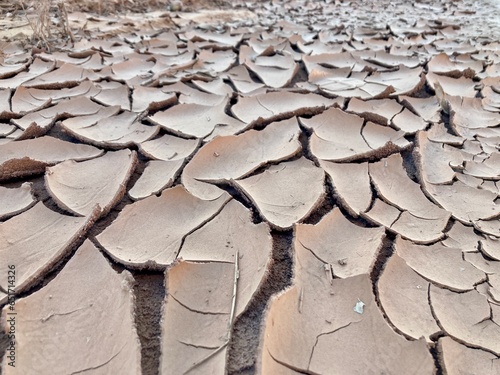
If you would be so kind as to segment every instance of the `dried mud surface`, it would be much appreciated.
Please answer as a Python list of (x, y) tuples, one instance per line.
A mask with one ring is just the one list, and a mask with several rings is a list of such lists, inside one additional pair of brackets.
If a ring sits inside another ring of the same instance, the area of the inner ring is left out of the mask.
[[(33, 45), (25, 40), (32, 34), (22, 9), (0, 2), (0, 108), (0, 374), (96, 373), (157, 374), (500, 374), (500, 28), (498, 3), (463, 1), (374, 2), (293, 0), (253, 2), (205, 1), (135, 3), (126, 13), (117, 3), (105, 9), (87, 1), (84, 9), (68, 1), (70, 38), (55, 34)], [(8, 320), (16, 312), (14, 329)], [(14, 280), (7, 266), (16, 267)]]

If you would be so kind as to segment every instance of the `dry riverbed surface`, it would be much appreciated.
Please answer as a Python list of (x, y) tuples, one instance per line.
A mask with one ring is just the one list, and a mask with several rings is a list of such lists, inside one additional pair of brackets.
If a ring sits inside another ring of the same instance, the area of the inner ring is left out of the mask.
[(228, 3), (205, 9), (191, 5), (158, 6), (147, 13), (85, 13), (70, 8), (65, 29), (57, 28), (53, 38), (33, 40), (31, 26), (20, 14), (3, 12), (0, 48), (0, 281), (2, 374), (344, 374), (500, 374), (500, 30), (497, 3), (465, 1), (288, 1)]

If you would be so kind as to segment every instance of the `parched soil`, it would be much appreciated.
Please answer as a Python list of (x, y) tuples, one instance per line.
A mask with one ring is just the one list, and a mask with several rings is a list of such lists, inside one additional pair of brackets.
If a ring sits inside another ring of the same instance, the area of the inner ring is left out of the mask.
[(396, 2), (392, 1), (193, 1), (14, 3), (0, 1), (0, 328), (0, 374), (343, 374), (500, 374), (500, 27), (497, 2), (449, 1)]

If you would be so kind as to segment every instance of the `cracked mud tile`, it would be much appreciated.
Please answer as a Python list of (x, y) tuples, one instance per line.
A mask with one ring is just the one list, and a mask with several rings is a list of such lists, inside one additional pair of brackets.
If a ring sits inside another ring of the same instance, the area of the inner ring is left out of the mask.
[(259, 287), (268, 271), (269, 265), (271, 261), (272, 243), (269, 226), (265, 223), (253, 224), (251, 219), (250, 212), (239, 202), (231, 199), (218, 215), (202, 227), (187, 236), (179, 253), (178, 257), (191, 262), (218, 262), (235, 263), (237, 255), (239, 271), (236, 303), (235, 308), (235, 318), (242, 313)]
[[(273, 88), (278, 88), (286, 86), (290, 83), (295, 75), (299, 71), (299, 66), (290, 55), (283, 55), (275, 54), (273, 55), (264, 55), (256, 56), (251, 59), (245, 59), (244, 63), (248, 69), (255, 73), (262, 81), (267, 86)], [(241, 55), (241, 48), (240, 50), (240, 57)]]
[[(488, 278), (487, 284), (482, 286), (486, 288), (484, 288), (489, 301), (495, 303), (500, 303), (500, 261), (493, 260), (486, 258), (483, 254), (479, 252), (473, 253), (464, 253), (464, 260), (470, 263), (475, 267), (487, 274)], [(477, 285), (475, 290), (479, 290)]]
[(336, 193), (337, 193), (344, 208), (348, 210), (351, 215), (358, 217), (363, 212), (368, 210), (372, 201), (372, 192), (368, 170), (368, 163), (336, 163), (328, 161), (320, 161), (320, 165), (331, 178), (333, 187)]
[(364, 80), (368, 83), (374, 83), (384, 85), (391, 87), (395, 90), (391, 94), (391, 96), (404, 95), (411, 95), (420, 89), (425, 83), (425, 76), (422, 72), (422, 68), (411, 69), (400, 65), (398, 70), (389, 72), (376, 72), (369, 76)]
[[(40, 108), (39, 105), (44, 102), (56, 103), (68, 98), (75, 98), (81, 96), (91, 97), (98, 94), (100, 90), (98, 88), (92, 81), (84, 81), (77, 86), (69, 88), (55, 89), (51, 90), (31, 88), (25, 88), (22, 86), (16, 89), (15, 96), (12, 97), (12, 108), (16, 107), (16, 112), (26, 111), (27, 112)], [(45, 109), (45, 106), (40, 107)]]
[(161, 192), (163, 190), (171, 186), (179, 174), (184, 163), (184, 159), (172, 161), (154, 160), (148, 162), (143, 172), (139, 178), (128, 192), (131, 199), (135, 200), (139, 200)]
[(112, 258), (118, 262), (134, 268), (154, 267), (163, 269), (175, 259), (179, 251), (184, 237), (218, 214), (230, 197), (228, 193), (224, 193), (214, 200), (202, 200), (190, 194), (181, 185), (163, 191), (159, 197), (152, 196), (136, 202), (125, 207), (111, 225), (96, 237), (99, 242)]
[(99, 216), (104, 216), (124, 197), (126, 184), (134, 170), (137, 163), (137, 152), (128, 150), (109, 152), (103, 156), (84, 162), (67, 161), (52, 167), (47, 168), (45, 176), (45, 185), (48, 192), (60, 208), (76, 215), (86, 216), (90, 214), (98, 203), (101, 211)]
[(440, 90), (436, 86), (440, 87), (446, 95), (455, 96), (474, 98), (477, 92), (475, 89), (476, 83), (472, 79), (463, 77), (458, 78), (454, 78), (443, 76), (430, 72), (426, 74), (426, 80), (431, 89), (436, 90)]
[(230, 128), (232, 133), (234, 134), (244, 129), (248, 125), (243, 122), (226, 114), (225, 109), (228, 100), (224, 100), (217, 104), (212, 106), (208, 105), (194, 104), (178, 104), (164, 111), (156, 113), (148, 119), (152, 122), (178, 135), (185, 137), (192, 137), (203, 138), (209, 136), (214, 130), (216, 126), (222, 126)]
[(436, 134), (433, 130), (437, 127), (433, 126), (429, 132), (419, 132), (417, 135), (418, 146), (417, 151), (419, 156), (417, 165), (424, 187), (428, 184), (448, 184), (452, 183), (456, 175), (453, 166), (460, 166), (463, 162), (463, 158), (458, 149), (450, 147), (445, 148), (443, 143), (437, 140), (444, 138), (442, 137), (431, 139), (431, 137)]
[(283, 160), (291, 157), (301, 150), (301, 145), (298, 139), (300, 132), (297, 120), (294, 118), (272, 123), (261, 131), (251, 130), (236, 136), (224, 136), (218, 137), (204, 145), (194, 156), (184, 169), (182, 176), (182, 183), (190, 193), (203, 199), (214, 199), (221, 195), (223, 190), (209, 183), (223, 182), (243, 177), (269, 162)]
[(458, 180), (454, 181), (456, 173), (451, 166), (462, 166), (463, 159), (456, 149), (443, 149), (442, 145), (428, 140), (426, 133), (418, 133), (419, 155), (417, 167), (422, 178), (422, 187), (429, 197), (450, 213), (457, 219), (466, 224), (490, 220), (496, 218), (500, 213), (500, 205), (495, 202), (497, 194), (491, 191), (470, 186)]
[(85, 80), (89, 80), (94, 81), (99, 79), (99, 77), (93, 70), (80, 67), (82, 66), (77, 66), (70, 63), (63, 63), (61, 66), (49, 72), (42, 74), (31, 80), (23, 84), (23, 86), (28, 87), (51, 89), (55, 89), (71, 87), (75, 86)]
[[(65, 256), (72, 245), (84, 235), (96, 219), (99, 212), (97, 207), (86, 217), (77, 217), (61, 215), (45, 207), (43, 203), (39, 202), (31, 209), (0, 224), (0, 254), (7, 264), (15, 264), (17, 268), (16, 279), (17, 284), (16, 293), (22, 292), (40, 280), (42, 276), (50, 271), (54, 265)], [(0, 273), (5, 281), (0, 282), (0, 286), (7, 291), (7, 267)]]
[(380, 126), (370, 122), (363, 126), (363, 119), (355, 114), (349, 114), (337, 108), (330, 108), (324, 112), (309, 119), (299, 119), (302, 125), (313, 130), (310, 140), (311, 153), (320, 160), (339, 161), (349, 161), (366, 158), (398, 151), (411, 145), (407, 140), (403, 138), (403, 133), (387, 127)]
[(256, 93), (260, 94), (265, 92), (264, 84), (257, 82), (253, 81), (249, 73), (247, 68), (243, 65), (237, 65), (226, 72), (222, 74), (222, 78), (226, 78), (233, 84), (236, 89), (240, 94), (245, 95), (252, 93)]
[(325, 193), (324, 181), (325, 177), (324, 171), (316, 166), (309, 160), (303, 157), (294, 161), (286, 162), (271, 166), (262, 173), (249, 177), (232, 181), (236, 188), (244, 192), (254, 204), (264, 218), (272, 225), (278, 229), (286, 229), (308, 216), (321, 201)]
[(391, 231), (415, 242), (423, 244), (432, 243), (444, 236), (443, 231), (447, 223), (439, 221), (440, 220), (420, 218), (407, 211), (401, 211), (397, 208), (384, 202), (380, 199), (376, 198), (373, 204), (367, 212), (361, 214), (362, 217), (378, 225), (382, 225)]
[(389, 99), (382, 99), (365, 101), (355, 98), (351, 99), (347, 108), (347, 111), (359, 115), (366, 119), (386, 126), (390, 125), (391, 121), (395, 116), (403, 111), (403, 107), (395, 100)]
[(28, 71), (22, 71), (14, 76), (9, 78), (5, 78), (0, 80), (0, 88), (12, 88), (14, 89), (20, 86), (24, 83), (33, 79), (37, 77), (54, 69), (56, 64), (52, 61), (44, 61), (37, 57), (29, 67)]
[[(98, 250), (87, 240), (77, 251), (57, 276), (41, 289), (29, 296), (16, 300), (17, 324), (23, 328), (16, 331), (17, 362), (15, 368), (10, 367), (4, 359), (2, 369), (4, 374), (73, 374), (87, 372), (95, 374), (125, 373), (130, 374), (141, 374), (140, 344), (134, 323), (134, 299), (132, 291), (133, 278), (129, 272), (116, 273)], [(2, 326), (7, 330), (9, 316), (4, 308), (2, 316)]]
[(438, 243), (426, 246), (418, 245), (398, 237), (395, 244), (396, 253), (415, 271), (438, 286), (459, 292), (468, 291), (474, 289), (474, 286), (485, 281), (486, 277), (485, 273), (470, 264), (463, 259), (462, 251), (459, 249), (450, 248)]
[[(187, 237), (179, 255), (182, 260), (167, 271), (167, 281), (166, 286), (168, 293), (165, 303), (163, 322), (163, 339), (162, 374), (187, 373), (191, 374), (224, 373), (227, 364), (226, 353), (233, 321), (243, 312), (260, 285), (268, 270), (272, 245), (268, 224), (261, 223), (256, 225), (252, 223), (249, 211), (232, 199), (213, 220)], [(250, 243), (247, 238), (255, 238)]]
[(470, 348), (455, 341), (449, 337), (444, 337), (439, 339), (438, 348), (442, 365), (447, 374), (452, 375), (460, 375), (466, 373), (475, 374), (494, 375), (500, 373), (500, 358), (486, 351)]
[(474, 228), (470, 226), (466, 226), (459, 221), (455, 221), (452, 227), (446, 234), (447, 238), (442, 241), (442, 244), (448, 247), (461, 249), (463, 253), (473, 252), (477, 252), (479, 249), (479, 242), (482, 238), (475, 233), (474, 232)]
[(428, 298), (430, 283), (413, 270), (399, 255), (395, 254), (388, 260), (377, 284), (377, 288), (380, 301), (382, 307), (389, 320), (395, 327), (406, 335), (416, 339), (423, 337), (429, 342), (431, 342), (430, 337), (440, 330), (432, 314)]
[(458, 96), (450, 96), (446, 95), (442, 100), (445, 104), (445, 108), (449, 109), (450, 115), (450, 124), (455, 132), (459, 135), (469, 139), (474, 139), (475, 136), (499, 136), (498, 126), (500, 122), (500, 113), (487, 111), (483, 108), (482, 103), (480, 98), (470, 98)]
[(0, 220), (4, 220), (21, 213), (32, 207), (36, 202), (32, 192), (32, 183), (23, 183), (20, 187), (14, 188), (7, 188), (0, 185)]
[(313, 88), (319, 89), (319, 91), (328, 95), (333, 95), (348, 98), (373, 99), (378, 98), (384, 98), (394, 92), (393, 86), (378, 83), (366, 82), (365, 79), (369, 74), (366, 72), (352, 72), (350, 68), (341, 68), (339, 69), (330, 69), (326, 72), (321, 69), (312, 69), (309, 75), (309, 82), (313, 84)]
[(457, 293), (434, 286), (430, 287), (430, 300), (434, 315), (445, 332), (453, 338), (463, 343), (468, 346), (484, 349), (497, 355), (500, 355), (500, 342), (497, 338), (500, 337), (500, 326), (497, 319), (493, 314), (493, 305), (490, 304), (485, 296), (474, 290), (463, 293)]
[(104, 81), (94, 84), (99, 91), (94, 95), (90, 97), (98, 103), (107, 106), (119, 106), (122, 110), (127, 111), (131, 110), (130, 102), (129, 97), (131, 95), (130, 90), (126, 85), (115, 82), (109, 82)]
[(302, 247), (310, 252), (330, 269), (334, 277), (345, 278), (362, 274), (370, 274), (385, 236), (385, 231), (384, 227), (372, 228), (365, 228), (352, 223), (343, 215), (339, 209), (335, 208), (322, 219), (319, 223), (314, 225), (304, 224), (296, 224), (295, 247)]
[(229, 50), (225, 51), (215, 51), (211, 48), (201, 50), (198, 55), (198, 59), (192, 68), (206, 71), (215, 75), (225, 71), (231, 67), (235, 62), (236, 58), (236, 54), (232, 51)]
[(399, 99), (403, 105), (411, 109), (424, 120), (427, 122), (436, 123), (441, 120), (441, 107), (436, 97), (434, 96), (427, 98), (416, 98), (408, 96), (400, 96)]
[(24, 114), (42, 109), (48, 107), (52, 102), (51, 98), (38, 98), (32, 94), (31, 89), (21, 86), (16, 89), (11, 99), (12, 105), (12, 111), (16, 113)]
[(132, 94), (132, 111), (138, 113), (148, 110), (148, 111), (157, 110), (173, 105), (177, 103), (177, 98), (175, 93), (165, 93), (161, 88), (137, 86), (134, 90)]
[(158, 138), (141, 143), (138, 146), (141, 153), (149, 158), (154, 159), (168, 161), (175, 161), (187, 158), (192, 155), (199, 145), (201, 141), (196, 139), (186, 139), (166, 134)]
[[(204, 108), (199, 106), (205, 106), (208, 111), (210, 106), (211, 107), (219, 106), (222, 102), (226, 102), (228, 95), (225, 91), (216, 94), (202, 91), (194, 88), (182, 82), (177, 82), (172, 84), (168, 84), (161, 87), (162, 92), (167, 93), (179, 93), (179, 104), (188, 104), (193, 105), (189, 108)], [(186, 109), (190, 107), (182, 107)], [(167, 112), (164, 111), (160, 113)]]
[(429, 72), (451, 77), (457, 77), (461, 76), (465, 74), (469, 75), (470, 73), (474, 74), (476, 71), (479, 72), (483, 70), (482, 63), (478, 61), (472, 62), (472, 64), (461, 63), (455, 60), (451, 60), (449, 56), (445, 53), (441, 53), (437, 55), (432, 57), (427, 64), (428, 70)]
[(24, 131), (24, 132), (21, 138), (27, 138), (44, 135), (60, 117), (70, 117), (95, 115), (99, 110), (103, 108), (102, 106), (85, 97), (76, 97), (61, 101), (50, 107), (34, 112), (29, 113), (19, 119), (12, 120), (13, 124), (14, 124)]
[(0, 146), (0, 181), (14, 178), (25, 177), (35, 174), (43, 173), (46, 166), (56, 164), (63, 161), (72, 159), (77, 161), (91, 159), (103, 154), (103, 151), (89, 145), (76, 144), (47, 136), (38, 138), (8, 143)]
[(415, 216), (424, 219), (435, 220), (437, 225), (443, 230), (449, 220), (450, 214), (437, 206), (428, 199), (421, 190), (420, 185), (409, 178), (403, 166), (403, 159), (400, 154), (395, 154), (378, 162), (369, 164), (369, 173), (372, 181), (379, 194), (383, 199), (401, 210), (406, 211)]
[(182, 261), (168, 269), (166, 277), (166, 289), (168, 293), (165, 303), (162, 324), (162, 354), (160, 368), (160, 374), (191, 374), (224, 373), (227, 346), (230, 336), (230, 330), (234, 313), (232, 309), (233, 292), (237, 271), (236, 264), (224, 262), (194, 263)]
[(258, 121), (266, 122), (270, 121), (274, 121), (311, 112), (322, 110), (335, 104), (337, 100), (329, 99), (317, 94), (304, 94), (289, 92), (271, 92), (252, 96), (240, 98), (236, 104), (231, 107), (231, 113), (239, 119), (248, 125)]
[(115, 106), (113, 107), (104, 107), (97, 113), (93, 116), (83, 116), (74, 118), (70, 121), (66, 120), (61, 123), (62, 127), (71, 135), (83, 142), (90, 143), (102, 147), (117, 149), (128, 147), (152, 139), (159, 131), (159, 127), (146, 125), (138, 121), (138, 115), (133, 112), (127, 111), (114, 115), (106, 115), (107, 113), (116, 111), (119, 107)]
[(327, 374), (338, 373), (407, 373), (409, 368), (416, 374), (432, 374), (434, 370), (433, 360), (427, 349), (425, 340), (409, 341), (394, 332), (392, 328), (385, 322), (372, 294), (372, 285), (368, 275), (364, 274), (343, 279), (332, 279), (331, 271), (308, 250), (300, 246), (296, 250), (296, 265), (294, 286), (272, 298), (267, 311), (261, 341), (261, 351), (258, 361), (258, 374), (288, 374), (292, 370), (302, 373)]

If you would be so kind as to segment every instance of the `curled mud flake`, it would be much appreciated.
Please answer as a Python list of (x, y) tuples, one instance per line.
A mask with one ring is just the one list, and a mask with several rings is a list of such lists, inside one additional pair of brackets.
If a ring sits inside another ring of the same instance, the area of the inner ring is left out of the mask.
[(494, 375), (500, 372), (500, 362), (498, 357), (489, 352), (471, 348), (467, 346), (463, 345), (449, 337), (444, 337), (439, 339), (438, 347), (441, 357), (442, 364), (448, 375), (458, 375), (465, 372), (474, 373), (480, 373), (486, 375)]
[(185, 139), (166, 134), (153, 140), (147, 141), (139, 144), (139, 148), (140, 152), (149, 158), (166, 161), (175, 161), (187, 158), (192, 155), (201, 142), (199, 140), (191, 139)]
[(132, 106), (131, 111), (139, 113), (145, 111), (158, 110), (168, 106), (173, 105), (177, 103), (177, 96), (173, 93), (166, 93), (160, 88), (139, 86), (134, 88), (132, 95)]
[[(268, 271), (272, 244), (268, 226), (263, 223), (254, 225), (247, 210), (239, 203), (232, 199), (214, 219), (187, 237), (179, 256), (184, 260), (167, 270), (167, 294), (163, 324), (163, 342), (162, 373), (170, 373), (173, 367), (178, 373), (189, 373), (224, 372), (227, 365), (225, 357), (226, 349), (230, 339), (233, 322), (246, 308)], [(254, 238), (257, 240), (249, 242), (247, 238)], [(209, 325), (210, 329), (201, 328)]]
[(128, 191), (128, 195), (134, 200), (146, 198), (154, 194), (158, 194), (163, 190), (171, 186), (176, 178), (180, 174), (181, 168), (184, 163), (184, 159), (171, 161), (153, 160), (148, 162), (143, 172), (132, 188)]
[(483, 107), (480, 98), (472, 98), (457, 96), (445, 96), (444, 100), (447, 104), (450, 110), (450, 123), (454, 131), (459, 135), (469, 139), (474, 139), (475, 136), (490, 136), (493, 134), (497, 135), (496, 128), (500, 122), (500, 113), (486, 111)]
[(399, 95), (410, 95), (420, 89), (425, 84), (425, 77), (422, 73), (422, 68), (409, 69), (404, 66), (400, 66), (398, 70), (393, 72), (377, 72), (366, 78), (365, 81), (369, 83), (374, 83), (384, 85), (388, 87), (392, 87), (395, 91), (390, 95), (394, 96)]
[(167, 129), (178, 135), (192, 137), (203, 138), (211, 134), (217, 125), (224, 125), (231, 128), (233, 134), (245, 128), (246, 124), (226, 114), (224, 111), (228, 101), (224, 101), (219, 104), (214, 106), (201, 105), (197, 104), (179, 104), (170, 108), (165, 111), (157, 113), (150, 117), (150, 121)]
[(49, 72), (55, 68), (55, 62), (49, 61), (44, 61), (37, 57), (29, 67), (28, 71), (22, 71), (13, 77), (0, 80), (0, 88), (10, 88), (15, 89), (20, 86), (24, 83), (33, 79), (45, 73)]
[[(21, 118), (20, 119), (12, 120), (15, 125), (24, 130), (31, 137), (43, 135), (47, 132), (58, 119), (71, 117), (95, 115), (99, 110), (103, 108), (102, 106), (85, 97), (77, 97), (61, 101), (50, 107), (34, 112), (29, 113)], [(26, 134), (23, 138), (29, 138)]]
[[(16, 331), (16, 368), (7, 365), (7, 361), (3, 362), (2, 370), (5, 374), (26, 373), (73, 373), (103, 371), (109, 373), (141, 374), (141, 352), (139, 340), (134, 322), (134, 297), (132, 293), (133, 277), (127, 270), (118, 274), (88, 239), (51, 282), (33, 294), (16, 301), (16, 322), (24, 329)], [(9, 316), (5, 311), (1, 319), (2, 326), (8, 330)], [(121, 319), (115, 319), (110, 311), (118, 315)], [(89, 355), (82, 356), (82, 350)]]
[[(321, 374), (346, 372), (363, 373), (373, 370), (377, 372), (396, 373), (403, 372), (410, 367), (419, 369), (419, 373), (428, 374), (433, 373), (434, 367), (424, 340), (408, 341), (394, 332), (382, 317), (371, 292), (371, 284), (367, 275), (361, 275), (344, 279), (335, 279), (331, 286), (323, 275), (317, 259), (306, 249), (298, 251), (298, 264), (296, 285), (272, 299), (266, 315), (264, 329), (262, 336), (262, 350), (257, 369), (262, 373), (282, 373), (283, 366), (300, 372)], [(352, 307), (362, 302), (364, 305), (362, 314), (357, 313)], [(302, 312), (297, 311), (296, 305), (302, 294)], [(388, 347), (397, 347), (397, 353)], [(294, 330), (289, 330), (290, 325), (295, 326)], [(303, 294), (299, 293), (299, 288), (303, 289)], [(368, 341), (366, 337), (376, 338)], [(302, 345), (297, 345), (299, 339)]]
[(421, 190), (420, 185), (410, 179), (403, 167), (403, 160), (400, 154), (395, 154), (378, 162), (369, 164), (369, 174), (380, 196), (386, 201), (402, 210), (406, 210), (413, 215), (419, 218), (437, 220), (439, 219), (446, 220), (450, 217), (449, 213), (440, 208), (433, 203), (425, 196)]
[(481, 238), (480, 241), (481, 246), (480, 247), (482, 252), (486, 255), (495, 260), (500, 261), (500, 238), (498, 237), (493, 236), (489, 235), (486, 235), (485, 238)]
[(450, 248), (446, 247), (439, 243), (427, 246), (415, 245), (409, 241), (398, 238), (396, 242), (396, 252), (414, 271), (439, 286), (459, 292), (473, 290), (474, 286), (486, 280), (485, 273), (463, 260), (462, 253), (459, 249)]
[(24, 86), (31, 87), (49, 89), (54, 89), (72, 87), (87, 79), (93, 81), (98, 80), (99, 76), (92, 70), (73, 65), (74, 64), (65, 63), (60, 67), (50, 72), (40, 75), (34, 79), (24, 83)]
[(23, 183), (20, 187), (16, 188), (10, 188), (0, 187), (0, 220), (4, 220), (12, 216), (16, 215), (25, 211), (33, 206), (36, 202), (36, 200), (33, 196), (31, 183)]
[(434, 313), (440, 324), (446, 333), (456, 340), (470, 347), (481, 348), (494, 353), (500, 356), (500, 343), (498, 340), (500, 333), (500, 326), (492, 320), (492, 309), (485, 296), (474, 290), (463, 293), (457, 293), (434, 286), (430, 287), (430, 302)]
[(337, 193), (342, 204), (353, 216), (357, 216), (361, 213), (367, 211), (371, 204), (372, 200), (372, 193), (368, 171), (368, 163), (335, 163), (327, 161), (322, 161), (319, 163), (331, 179), (334, 190)]
[(119, 86), (107, 88), (107, 86), (101, 87), (102, 84), (97, 83), (96, 86), (100, 91), (96, 95), (92, 96), (92, 99), (101, 104), (108, 106), (119, 106), (123, 110), (130, 110), (130, 102), (129, 98), (130, 94), (130, 90), (127, 85), (121, 84), (117, 85)]
[(145, 125), (137, 120), (137, 114), (129, 111), (125, 111), (114, 116), (102, 117), (109, 112), (113, 113), (119, 109), (117, 106), (104, 108), (93, 116), (85, 116), (63, 121), (62, 125), (65, 130), (76, 138), (82, 141), (109, 148), (116, 149), (124, 148), (135, 144), (144, 142), (154, 137), (159, 131), (159, 127)]
[(397, 129), (405, 132), (406, 133), (411, 134), (415, 133), (420, 130), (424, 130), (427, 127), (428, 123), (420, 117), (414, 114), (409, 110), (405, 108), (402, 112), (396, 115), (392, 120), (392, 122)]
[(223, 73), (223, 77), (227, 77), (228, 80), (233, 84), (236, 89), (240, 94), (244, 95), (261, 91), (264, 92), (264, 84), (253, 81), (251, 77), (247, 68), (243, 65), (237, 65), (225, 73)]
[(185, 236), (201, 226), (220, 212), (225, 203), (231, 198), (225, 192), (215, 200), (203, 200), (191, 195), (181, 185), (163, 191), (159, 197), (151, 196), (127, 206), (122, 210), (115, 221), (96, 237), (99, 242), (114, 260), (129, 266), (141, 268), (152, 264), (159, 268), (164, 268), (175, 259)]
[[(187, 236), (178, 257), (187, 261), (196, 262), (235, 262), (236, 249), (238, 253), (239, 272), (238, 287), (238, 295), (236, 299), (235, 318), (242, 313), (259, 287), (268, 270), (272, 248), (272, 241), (269, 227), (266, 223), (252, 224), (250, 213), (245, 207), (235, 200), (231, 200), (222, 210), (219, 214), (204, 226)], [(254, 241), (248, 241), (248, 238), (254, 238)]]
[(441, 121), (441, 108), (437, 99), (434, 95), (428, 98), (416, 98), (408, 96), (400, 96), (399, 98), (402, 104), (412, 110), (416, 113), (423, 119), (427, 122), (435, 123)]
[(60, 140), (56, 138), (46, 136), (44, 137), (7, 143), (0, 146), (0, 181), (14, 178), (30, 176), (30, 175), (44, 172), (46, 166), (56, 164), (63, 161), (72, 159), (77, 161), (90, 159), (102, 155), (103, 151), (89, 145), (77, 144)]
[(253, 61), (249, 60), (245, 61), (245, 65), (252, 71), (268, 86), (274, 88), (278, 88), (283, 87), (289, 84), (299, 69), (299, 65), (295, 62), (291, 56), (287, 55), (275, 55), (273, 56), (257, 56)]
[(330, 108), (324, 112), (309, 119), (299, 119), (302, 125), (313, 130), (310, 140), (311, 153), (320, 160), (339, 161), (349, 161), (382, 155), (398, 151), (410, 145), (403, 137), (404, 132), (398, 132), (393, 129), (377, 125), (370, 122), (363, 128), (363, 119), (357, 115), (353, 114), (348, 114), (337, 108)]
[(395, 116), (403, 111), (403, 107), (395, 100), (391, 99), (382, 99), (365, 101), (354, 98), (348, 104), (347, 111), (355, 113), (370, 121), (372, 121), (384, 125), (390, 125), (391, 121)]
[(474, 232), (474, 228), (471, 226), (466, 226), (460, 222), (456, 221), (451, 229), (446, 233), (447, 238), (441, 242), (448, 247), (460, 249), (463, 253), (473, 252), (477, 252), (479, 249), (479, 242), (481, 238)]
[(303, 247), (311, 252), (318, 258), (330, 266), (333, 273), (336, 277), (345, 278), (361, 274), (369, 274), (377, 258), (378, 253), (382, 246), (382, 242), (385, 236), (385, 231), (383, 227), (375, 228), (364, 228), (354, 224), (345, 218), (338, 208), (336, 208), (325, 216), (319, 223), (314, 225), (304, 224), (300, 224), (296, 226), (296, 247)]
[(430, 283), (413, 270), (399, 255), (394, 254), (388, 261), (377, 284), (378, 293), (381, 305), (390, 322), (399, 330), (405, 334), (415, 339), (418, 339), (423, 336), (429, 343), (431, 340), (431, 336), (440, 330), (432, 314), (428, 299), (428, 291)]
[(221, 195), (222, 190), (211, 183), (223, 182), (244, 177), (258, 168), (270, 162), (283, 160), (291, 157), (301, 150), (301, 145), (298, 139), (300, 131), (296, 118), (270, 124), (262, 131), (250, 130), (237, 136), (224, 136), (218, 137), (205, 144), (195, 155), (183, 170), (182, 179), (183, 184), (190, 193), (204, 199), (214, 199)]
[(25, 113), (43, 109), (51, 104), (51, 98), (38, 98), (31, 93), (31, 90), (23, 86), (21, 86), (15, 90), (14, 94), (11, 99), (12, 103), (12, 111), (16, 113)]
[(334, 100), (326, 98), (317, 94), (302, 94), (290, 92), (271, 92), (264, 94), (260, 94), (253, 96), (241, 98), (238, 103), (231, 107), (232, 114), (245, 123), (250, 124), (259, 120), (268, 122), (286, 118), (304, 113), (308, 113), (316, 111), (322, 111), (326, 108), (334, 104)]
[(446, 95), (455, 96), (474, 98), (477, 92), (475, 89), (476, 83), (469, 78), (461, 77), (457, 79), (439, 75), (429, 72), (426, 76), (427, 82), (432, 89), (435, 89), (435, 85), (438, 84)]
[(482, 63), (478, 61), (475, 61), (470, 64), (462, 64), (457, 61), (452, 61), (449, 56), (445, 53), (440, 53), (429, 60), (428, 65), (427, 63), (429, 72), (448, 76), (457, 78), (465, 75), (470, 76), (474, 76), (474, 73), (480, 73), (483, 69)]
[(445, 148), (443, 144), (439, 142), (435, 142), (430, 140), (431, 132), (427, 133), (428, 132), (419, 132), (417, 135), (418, 149), (417, 149), (419, 156), (417, 166), (423, 181), (422, 182), (424, 186), (435, 184), (442, 184), (451, 183), (456, 175), (456, 173), (452, 166), (461, 164), (463, 160), (459, 150), (455, 148)]
[(264, 218), (271, 224), (280, 229), (285, 229), (302, 220), (313, 211), (325, 193), (324, 188), (324, 171), (314, 166), (312, 162), (304, 158), (271, 166), (261, 174), (234, 181), (237, 188), (241, 189), (254, 203)]
[(101, 209), (101, 216), (106, 215), (116, 203), (120, 201), (124, 194), (127, 182), (134, 170), (137, 162), (136, 152), (127, 150), (108, 152), (104, 156), (83, 162), (67, 161), (47, 169), (45, 180), (47, 190), (59, 207), (77, 215), (88, 216), (93, 210), (97, 203)]
[[(97, 218), (99, 211), (98, 206), (86, 217), (76, 217), (61, 215), (45, 207), (43, 203), (39, 202), (32, 208), (0, 224), (0, 254), (7, 264), (16, 264), (16, 293), (20, 293), (41, 280), (52, 268), (58, 262), (65, 256), (75, 242), (82, 237)], [(2, 289), (7, 290), (7, 267), (0, 272), (5, 281), (0, 283)]]

